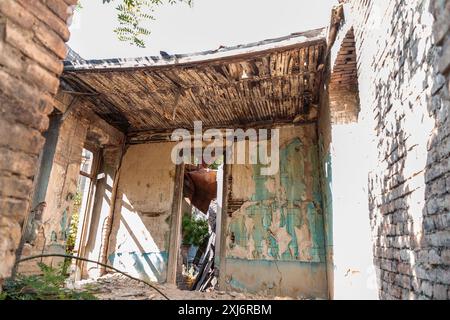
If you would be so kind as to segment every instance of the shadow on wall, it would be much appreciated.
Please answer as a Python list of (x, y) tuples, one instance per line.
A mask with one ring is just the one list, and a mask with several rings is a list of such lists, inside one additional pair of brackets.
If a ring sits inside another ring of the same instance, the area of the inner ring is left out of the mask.
[(175, 165), (169, 160), (174, 143), (157, 143), (153, 144), (143, 144), (130, 146), (123, 157), (120, 172), (120, 176), (117, 189), (116, 200), (111, 232), (109, 242), (108, 257), (111, 264), (116, 267), (137, 277), (152, 281), (165, 282), (167, 270), (168, 254), (170, 231), (170, 222), (174, 192)]
[(445, 79), (436, 69), (439, 52), (432, 44), (430, 14), (419, 3), (414, 12), (423, 12), (420, 23), (408, 29), (408, 24), (396, 26), (401, 13), (412, 9), (403, 3), (393, 16), (391, 28), (409, 39), (403, 48), (392, 48), (393, 52), (391, 59), (399, 59), (398, 71), (385, 80), (377, 79), (376, 88), (377, 105), (374, 114), (379, 114), (376, 130), (379, 143), (378, 148), (378, 160), (381, 166), (369, 179), (369, 201), (372, 232), (374, 236), (374, 261), (376, 266), (381, 299), (446, 299), (450, 281), (448, 250), (450, 243), (448, 228), (449, 224), (449, 158), (450, 152), (449, 143), (448, 88), (445, 84)]
[(134, 206), (130, 202), (125, 194), (119, 194), (117, 199), (121, 199), (121, 207), (120, 212), (116, 212), (114, 217), (118, 219), (118, 226), (110, 241), (110, 248), (114, 248), (112, 253), (109, 254), (108, 259), (112, 266), (139, 278), (145, 280), (157, 282), (164, 282), (166, 279), (166, 275), (168, 255), (166, 251), (157, 244), (152, 234), (156, 229), (148, 227), (149, 219), (155, 219), (155, 225), (162, 223), (167, 223), (167, 221), (161, 221), (161, 217), (156, 216), (146, 217), (134, 209)]
[[(106, 177), (98, 182), (96, 188), (96, 192), (90, 225), (86, 247), (86, 255), (89, 259), (101, 261), (101, 251), (103, 243), (103, 231), (108, 217), (111, 204), (111, 200), (113, 185), (113, 177), (111, 173), (112, 172), (105, 168)], [(95, 278), (101, 275), (101, 270), (98, 264), (87, 262), (82, 277), (86, 276)]]

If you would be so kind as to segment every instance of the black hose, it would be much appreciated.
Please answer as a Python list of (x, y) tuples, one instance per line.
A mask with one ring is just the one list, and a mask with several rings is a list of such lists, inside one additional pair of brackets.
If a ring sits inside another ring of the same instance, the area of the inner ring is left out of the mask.
[(145, 284), (155, 290), (165, 298), (165, 299), (170, 300), (165, 294), (156, 287), (149, 283), (143, 280), (133, 277), (118, 269), (103, 263), (96, 261), (84, 258), (74, 256), (65, 254), (39, 254), (41, 255), (36, 255), (23, 258), (16, 261), (16, 264), (26, 261), (44, 257), (61, 257), (74, 259), (88, 262), (95, 263), (99, 265), (113, 270), (133, 280), (144, 283)]

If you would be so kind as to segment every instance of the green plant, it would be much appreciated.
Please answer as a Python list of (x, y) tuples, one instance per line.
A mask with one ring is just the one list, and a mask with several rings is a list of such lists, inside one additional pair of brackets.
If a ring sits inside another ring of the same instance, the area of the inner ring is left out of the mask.
[(73, 206), (69, 231), (68, 237), (66, 243), (66, 253), (68, 254), (72, 254), (75, 244), (78, 229), (79, 219), (79, 213), (82, 201), (82, 195), (80, 191), (78, 191), (75, 195), (74, 199), (73, 200)]
[(182, 220), (183, 240), (183, 244), (188, 245), (200, 246), (209, 234), (208, 222), (203, 219), (195, 219), (191, 214), (185, 214)]
[[(143, 26), (144, 23), (155, 19), (153, 15), (154, 9), (157, 6), (166, 3), (173, 5), (174, 4), (183, 2), (186, 3), (190, 6), (192, 6), (193, 0), (121, 0), (121, 3), (116, 7), (119, 26), (113, 31), (117, 34), (119, 41), (127, 41), (134, 45), (143, 48), (146, 46), (143, 37), (150, 35), (150, 31)], [(116, 0), (103, 0), (103, 3), (110, 3)]]
[(214, 170), (218, 170), (218, 169), (224, 162), (224, 156), (222, 155), (216, 159), (210, 166), (209, 164), (209, 168)]
[[(75, 245), (79, 222), (79, 215), (82, 202), (82, 194), (79, 190), (75, 195), (73, 201), (73, 206), (68, 235), (66, 242), (66, 254), (72, 255)], [(67, 274), (69, 267), (71, 263), (71, 258), (65, 258), (62, 269), (63, 274)]]
[(38, 265), (41, 270), (42, 274), (38, 275), (19, 275), (13, 280), (9, 279), (5, 281), (3, 288), (4, 292), (0, 295), (0, 299), (7, 300), (94, 300), (97, 298), (88, 291), (68, 289), (64, 287), (66, 277), (61, 268), (53, 268), (42, 263), (38, 263)]

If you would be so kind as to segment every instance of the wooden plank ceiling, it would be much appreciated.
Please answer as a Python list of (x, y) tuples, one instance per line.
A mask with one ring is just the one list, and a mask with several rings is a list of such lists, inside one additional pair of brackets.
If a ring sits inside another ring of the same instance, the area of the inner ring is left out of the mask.
[[(175, 56), (153, 59), (154, 63), (143, 64), (138, 60), (131, 66), (117, 60), (67, 62), (62, 78), (63, 89), (82, 99), (85, 105), (92, 109), (101, 117), (113, 125), (131, 134), (138, 132), (167, 131), (177, 128), (192, 128), (194, 121), (202, 120), (204, 128), (247, 127), (251, 125), (290, 122), (302, 115), (308, 115), (310, 104), (317, 104), (326, 45), (322, 29), (295, 34), (278, 41), (272, 40), (242, 47), (227, 48), (205, 53), (203, 60), (198, 53), (195, 59), (190, 56)], [(220, 50), (222, 54), (215, 59)]]

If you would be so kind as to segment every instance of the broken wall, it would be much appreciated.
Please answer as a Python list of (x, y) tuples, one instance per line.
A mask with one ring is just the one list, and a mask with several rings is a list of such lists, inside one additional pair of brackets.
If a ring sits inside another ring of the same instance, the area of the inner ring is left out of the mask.
[(0, 105), (1, 112), (0, 127), (0, 204), (1, 215), (0, 220), (0, 283), (10, 275), (15, 259), (15, 252), (20, 242), (22, 225), (29, 208), (29, 203), (39, 154), (44, 144), (42, 134), (48, 127), (48, 115), (53, 109), (53, 96), (57, 91), (63, 66), (61, 61), (66, 55), (65, 41), (69, 39), (69, 32), (66, 24), (72, 12), (68, 6), (76, 4), (77, 0), (66, 0), (57, 2), (49, 2), (17, 0), (1, 0), (0, 5)]
[[(84, 258), (105, 263), (107, 260), (106, 246), (108, 245), (108, 229), (112, 221), (111, 215), (114, 205), (114, 190), (117, 182), (118, 172), (122, 155), (122, 149), (119, 144), (118, 146), (111, 146), (104, 148), (102, 160), (100, 164), (99, 173), (104, 176), (98, 180), (93, 197), (93, 201), (92, 212), (86, 222), (86, 228), (83, 242), (79, 244), (81, 248), (78, 249)], [(89, 262), (79, 263), (79, 274), (74, 278), (95, 278), (101, 276), (107, 270), (95, 263)]]
[(261, 164), (232, 164), (229, 178), (226, 221), (225, 239), (225, 260), (220, 271), (221, 282), (229, 290), (256, 292), (272, 295), (284, 295), (296, 297), (328, 297), (324, 240), (324, 229), (321, 188), (320, 183), (318, 141), (315, 124), (294, 127), (281, 127), (280, 132), (280, 169), (277, 174), (270, 176), (260, 175)]
[[(98, 227), (96, 217), (97, 212), (108, 211), (107, 193), (111, 191), (103, 185), (111, 182), (114, 176), (114, 169), (117, 165), (119, 156), (118, 152), (124, 140), (124, 135), (91, 112), (83, 109), (85, 106), (82, 100), (72, 98), (65, 101), (60, 93), (56, 99), (59, 110), (52, 115), (50, 129), (45, 133), (46, 141), (41, 157), (39, 172), (36, 181), (31, 210), (26, 220), (27, 224), (25, 228), (20, 249), (21, 258), (44, 253), (49, 254), (54, 253), (65, 254), (75, 202), (82, 160), (82, 151), (87, 145), (94, 150), (96, 159), (92, 165), (92, 172), (100, 178), (93, 180), (88, 189), (96, 190), (94, 201), (89, 200), (85, 211), (79, 213), (80, 220), (86, 218), (85, 227), (79, 225), (80, 231), (85, 229), (100, 233), (102, 229)], [(85, 248), (86, 244), (93, 246), (101, 244), (101, 237), (87, 239), (83, 234), (82, 243), (75, 248), (77, 255), (86, 257)], [(19, 264), (18, 271), (23, 274), (39, 272), (36, 259)], [(49, 257), (38, 260), (50, 265), (56, 266), (64, 260), (61, 258)], [(83, 194), (83, 202), (91, 198), (90, 194)], [(95, 257), (88, 255), (95, 260), (99, 260), (99, 255)], [(73, 106), (70, 110), (67, 105)]]
[(358, 76), (361, 110), (371, 116), (375, 125), (366, 129), (375, 131), (374, 141), (376, 146), (375, 163), (369, 175), (369, 207), (374, 258), (380, 299), (448, 299), (450, 286), (450, 229), (450, 201), (449, 90), (448, 83), (449, 61), (449, 19), (450, 1), (349, 1), (353, 20), (357, 52)]
[[(69, 233), (70, 220), (73, 209), (73, 201), (77, 188), (77, 182), (80, 169), (82, 151), (87, 131), (89, 126), (87, 121), (82, 121), (73, 114), (63, 121), (57, 118), (59, 129), (53, 159), (48, 159), (49, 163), (41, 164), (50, 167), (50, 172), (48, 176), (42, 177), (46, 182), (37, 186), (37, 190), (39, 194), (33, 202), (34, 207), (30, 209), (33, 215), (27, 219), (28, 224), (25, 230), (25, 241), (22, 251), (22, 257), (46, 253), (64, 254), (66, 241)], [(22, 274), (39, 272), (37, 260), (20, 263), (18, 270)], [(55, 265), (62, 259), (48, 258), (41, 261), (49, 265)], [(50, 151), (45, 148), (44, 152)]]
[(171, 160), (171, 153), (174, 143), (152, 143), (129, 146), (122, 160), (111, 235), (108, 254), (109, 263), (113, 266), (139, 278), (154, 281), (162, 282), (166, 280), (169, 249), (172, 206), (174, 194), (175, 176), (175, 165)]
[(356, 52), (352, 19), (341, 5), (333, 8), (328, 38), (328, 67), (325, 72), (323, 85), (321, 89), (318, 127), (321, 165), (321, 179), (323, 194), (324, 217), (327, 260), (327, 274), (329, 297), (333, 299), (375, 299), (377, 295), (372, 258), (372, 247), (370, 239), (370, 228), (368, 214), (367, 176), (371, 164), (367, 151), (375, 148), (369, 141), (372, 125), (365, 114), (361, 113), (359, 105), (356, 60)]
[(331, 126), (331, 110), (329, 100), (329, 90), (330, 70), (325, 70), (323, 78), (323, 83), (319, 93), (319, 112), (317, 124), (317, 134), (319, 158), (319, 164), (320, 184), (322, 192), (322, 202), (325, 236), (324, 240), (327, 269), (327, 278), (328, 298), (332, 299), (334, 295), (334, 264), (333, 221), (333, 210), (332, 206), (333, 202), (332, 191), (332, 172), (331, 149), (331, 141), (332, 137)]

